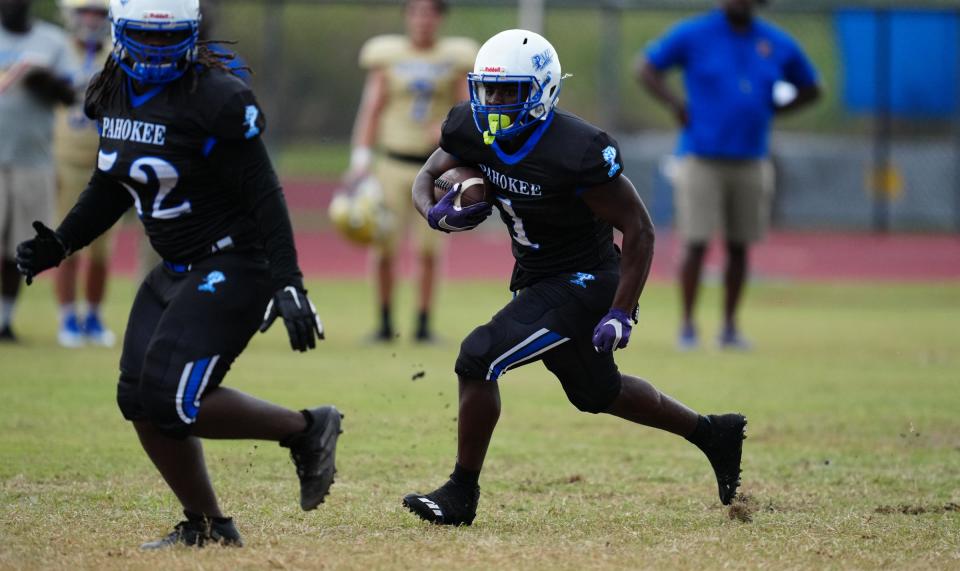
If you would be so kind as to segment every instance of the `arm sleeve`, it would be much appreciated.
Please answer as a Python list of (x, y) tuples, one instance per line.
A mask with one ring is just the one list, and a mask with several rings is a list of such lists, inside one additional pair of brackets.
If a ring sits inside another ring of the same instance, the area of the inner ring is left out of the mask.
[(801, 48), (796, 42), (791, 39), (789, 41), (789, 56), (784, 63), (783, 69), (784, 79), (799, 88), (809, 87), (818, 83), (818, 78), (815, 68)]
[(680, 24), (671, 29), (662, 37), (652, 42), (646, 50), (645, 54), (647, 59), (657, 70), (664, 71), (675, 66), (685, 66), (687, 58), (687, 47), (688, 25)]
[(291, 223), (282, 190), (264, 145), (260, 137), (249, 140), (232, 141), (217, 146), (209, 158), (228, 187), (237, 188), (255, 224), (268, 258), (274, 290), (293, 285), (303, 288), (302, 273), (299, 268)]
[(623, 172), (623, 163), (619, 147), (616, 141), (606, 133), (601, 131), (595, 135), (582, 158), (577, 178), (577, 187), (580, 191), (606, 183), (619, 177)]
[(92, 241), (112, 227), (133, 203), (133, 198), (120, 184), (98, 169), (94, 171), (86, 189), (82, 192), (77, 202), (57, 229), (69, 252), (75, 252), (89, 245)]

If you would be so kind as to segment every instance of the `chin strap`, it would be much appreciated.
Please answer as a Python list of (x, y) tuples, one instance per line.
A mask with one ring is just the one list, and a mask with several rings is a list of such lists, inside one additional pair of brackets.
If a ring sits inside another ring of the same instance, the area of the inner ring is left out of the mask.
[(495, 134), (501, 130), (509, 128), (512, 123), (510, 118), (508, 115), (498, 114), (489, 114), (487, 117), (490, 129), (482, 134), (485, 145), (492, 145), (496, 139)]

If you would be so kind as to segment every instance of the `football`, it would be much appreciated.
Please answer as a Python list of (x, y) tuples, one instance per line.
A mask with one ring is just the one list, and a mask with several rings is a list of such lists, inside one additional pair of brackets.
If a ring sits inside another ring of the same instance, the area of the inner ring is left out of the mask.
[(457, 167), (449, 170), (435, 180), (434, 187), (435, 200), (439, 201), (456, 183), (461, 183), (460, 193), (455, 202), (456, 207), (465, 207), (481, 202), (491, 203), (495, 195), (481, 171), (472, 167)]

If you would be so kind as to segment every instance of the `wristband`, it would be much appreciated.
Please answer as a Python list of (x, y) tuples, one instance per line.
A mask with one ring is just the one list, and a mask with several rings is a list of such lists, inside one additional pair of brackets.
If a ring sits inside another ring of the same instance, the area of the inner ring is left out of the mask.
[(366, 170), (371, 164), (373, 156), (372, 150), (368, 147), (354, 147), (351, 152), (350, 159), (350, 170), (355, 171)]

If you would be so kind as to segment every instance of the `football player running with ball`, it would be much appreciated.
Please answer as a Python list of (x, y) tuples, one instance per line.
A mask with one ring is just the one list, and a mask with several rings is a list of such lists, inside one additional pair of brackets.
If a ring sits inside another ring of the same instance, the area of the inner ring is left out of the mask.
[[(619, 372), (612, 351), (627, 347), (636, 317), (638, 300), (647, 279), (653, 254), (654, 232), (651, 220), (632, 183), (625, 177), (617, 143), (609, 135), (572, 114), (555, 109), (563, 78), (558, 55), (547, 39), (526, 30), (508, 30), (495, 35), (480, 48), (473, 73), (468, 75), (472, 101), (452, 108), (443, 126), (440, 144), (414, 182), (413, 197), (416, 207), (434, 229), (449, 231), (471, 230), (492, 212), (492, 205), (481, 203), (460, 209), (452, 206), (457, 186), (438, 202), (434, 198), (434, 180), (452, 167), (477, 166), (495, 188), (497, 208), (512, 237), (512, 250), (516, 261), (510, 287), (515, 297), (486, 324), (476, 328), (463, 342), (454, 368), (459, 379), (458, 459), (448, 482), (429, 494), (407, 494), (402, 503), (424, 520), (445, 525), (470, 525), (474, 520), (479, 497), (479, 474), (500, 412), (499, 379), (508, 369), (539, 360), (557, 377), (572, 404), (584, 412), (609, 414), (685, 437), (705, 453), (715, 472), (722, 504), (730, 504), (739, 485), (740, 464), (746, 419), (738, 414), (703, 416), (661, 392), (645, 380)], [(613, 242), (613, 227), (623, 233), (622, 253)]]
[(117, 398), (123, 416), (132, 423), (144, 449), (182, 505), (186, 517), (167, 537), (142, 545), (145, 549), (174, 545), (243, 544), (235, 525), (222, 513), (207, 473), (200, 438), (274, 440), (290, 450), (300, 481), (301, 508), (316, 509), (332, 485), (341, 414), (332, 405), (295, 412), (219, 385), (258, 327), (265, 331), (278, 316), (284, 320), (294, 351), (313, 349), (324, 333), (314, 307), (305, 293), (284, 197), (260, 136), (266, 122), (250, 89), (230, 72), (228, 59), (198, 42), (199, 0), (111, 0), (110, 7), (115, 51), (102, 72), (92, 80), (85, 102), (86, 115), (98, 123), (100, 142), (97, 166), (86, 189), (56, 231), (34, 222), (37, 236), (19, 245), (16, 262), (28, 281), (87, 245), (113, 225), (131, 206), (135, 208), (155, 249), (164, 260), (148, 274), (134, 301), (124, 339)]

